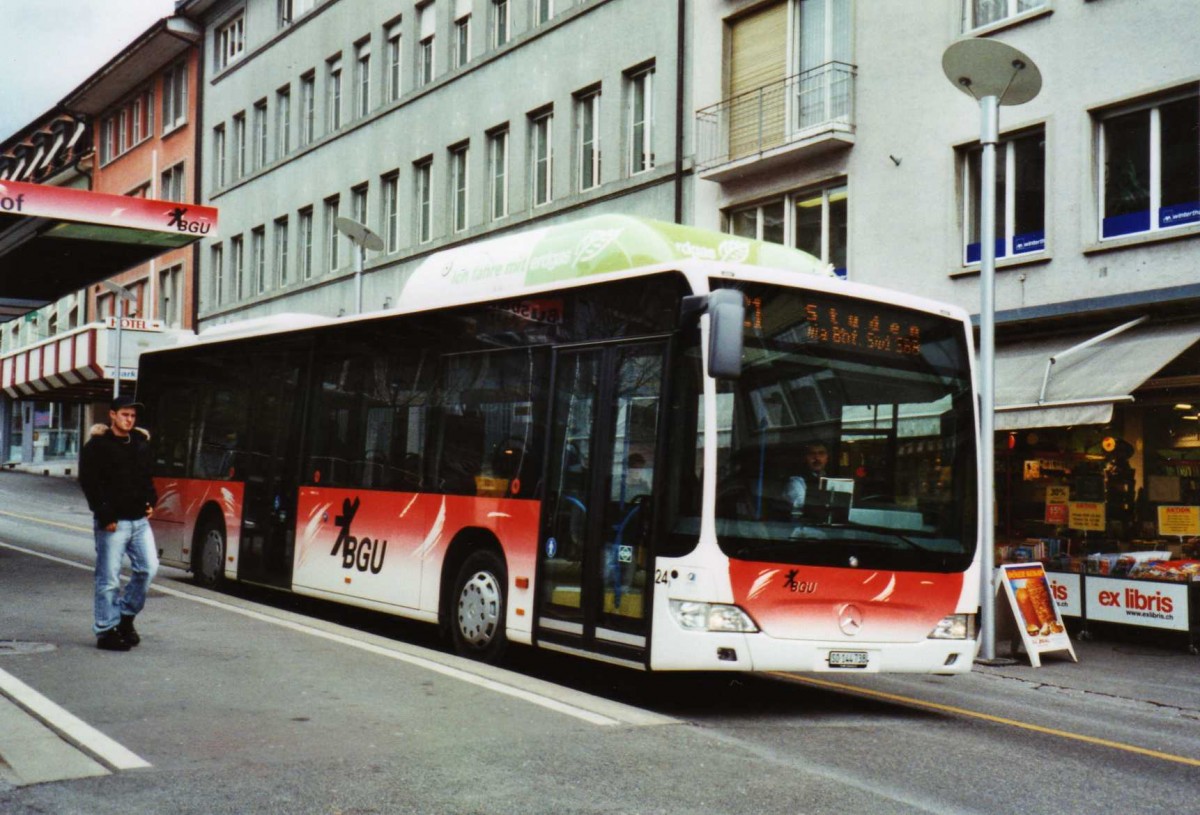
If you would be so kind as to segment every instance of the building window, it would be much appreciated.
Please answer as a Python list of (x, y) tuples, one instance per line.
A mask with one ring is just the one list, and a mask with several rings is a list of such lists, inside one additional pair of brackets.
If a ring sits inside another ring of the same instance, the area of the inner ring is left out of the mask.
[(268, 136), (268, 113), (266, 100), (262, 100), (254, 105), (254, 163), (257, 168), (264, 167), (268, 162), (268, 151), (269, 147)]
[(244, 239), (241, 235), (231, 238), (230, 243), (231, 284), (230, 293), (231, 299), (235, 301), (243, 298), (245, 289), (243, 277), (244, 267)]
[(468, 162), (469, 150), (467, 145), (463, 145), (450, 150), (452, 217), (452, 227), (454, 232), (461, 232), (466, 230), (468, 226)]
[(325, 231), (325, 254), (327, 270), (331, 272), (337, 270), (340, 264), (339, 253), (339, 234), (336, 228), (336, 220), (339, 215), (339, 208), (340, 200), (338, 196), (334, 196), (324, 201)]
[(291, 98), (289, 85), (277, 91), (276, 96), (276, 137), (277, 157), (282, 158), (288, 155), (291, 150), (290, 130), (291, 120), (290, 106)]
[(301, 78), (301, 101), (300, 142), (302, 146), (310, 144), (315, 138), (315, 75), (311, 72)]
[(492, 47), (498, 48), (507, 44), (510, 38), (510, 27), (509, 0), (492, 0)]
[(313, 240), (314, 236), (313, 211), (311, 207), (307, 207), (299, 211), (299, 271), (301, 279), (308, 280), (313, 276)]
[(361, 118), (367, 115), (370, 110), (370, 41), (359, 44), (356, 49), (355, 79), (356, 95), (356, 115)]
[(840, 277), (847, 277), (848, 220), (847, 215), (848, 191), (843, 183), (822, 188), (790, 194), (754, 205), (731, 210), (726, 213), (727, 228), (730, 233), (743, 237), (792, 246), (806, 252), (831, 265)]
[(402, 52), (401, 23), (398, 21), (387, 30), (387, 95), (388, 101), (395, 101), (399, 99), (402, 93)]
[(164, 134), (173, 129), (186, 123), (187, 115), (187, 71), (186, 64), (181, 62), (166, 71), (163, 75), (162, 120), (162, 130)]
[(432, 2), (417, 9), (419, 38), (417, 55), (417, 80), (420, 87), (432, 82), (434, 74), (435, 7)]
[(535, 25), (541, 25), (549, 21), (554, 12), (553, 0), (535, 0), (534, 4), (535, 16)]
[(653, 169), (655, 165), (653, 123), (653, 86), (654, 68), (649, 68), (630, 75), (628, 79), (629, 87), (629, 136), (630, 152), (629, 157), (630, 175)]
[(102, 163), (106, 163), (118, 157), (147, 139), (153, 132), (152, 112), (153, 106), (153, 94), (147, 88), (124, 102), (110, 114), (103, 118), (100, 130), (100, 155)]
[(601, 92), (597, 89), (576, 96), (576, 158), (578, 169), (578, 189), (582, 191), (592, 189), (600, 184), (601, 156), (599, 137)]
[(280, 28), (286, 27), (291, 24), (300, 16), (308, 12), (313, 8), (315, 0), (278, 0), (277, 5), (277, 21)]
[(383, 177), (383, 223), (386, 252), (393, 253), (399, 250), (399, 214), (398, 210), (399, 200), (399, 175), (397, 171)]
[(470, 60), (470, 13), (455, 20), (455, 69), (463, 66)]
[(222, 304), (227, 296), (227, 282), (225, 278), (224, 258), (223, 245), (217, 244), (212, 247), (211, 257), (212, 279), (212, 306), (216, 307)]
[(1029, 11), (1043, 7), (1047, 4), (1047, 0), (963, 0), (963, 8), (964, 20), (963, 30), (967, 31), (989, 25)]
[(289, 285), (289, 260), (288, 256), (289, 240), (289, 224), (287, 216), (275, 219), (273, 233), (273, 275), (279, 286), (283, 287)]
[(340, 57), (330, 61), (327, 65), (327, 132), (333, 132), (340, 128), (342, 121), (342, 63)]
[(233, 177), (235, 181), (247, 175), (246, 148), (246, 122), (244, 113), (238, 113), (233, 118)]
[(244, 13), (238, 13), (232, 20), (218, 27), (215, 36), (215, 55), (216, 63), (215, 67), (217, 71), (222, 71), (242, 56), (245, 48), (245, 36)]
[(1153, 233), (1189, 224), (1200, 223), (1200, 97), (1192, 93), (1186, 96), (1168, 99), (1148, 107), (1122, 111), (1105, 116), (1100, 123), (1100, 236), (1105, 239), (1140, 233)]
[(353, 219), (364, 226), (368, 226), (368, 185), (364, 184), (353, 189), (351, 193), (351, 209)]
[(181, 202), (186, 201), (185, 192), (185, 184), (184, 163), (180, 162), (164, 171), (161, 176), (160, 196), (162, 200)]
[(428, 159), (414, 164), (415, 176), (414, 200), (417, 224), (418, 243), (426, 243), (432, 240), (432, 160)]
[(223, 124), (215, 127), (213, 131), (213, 178), (214, 186), (219, 189), (226, 184), (226, 133), (225, 128)]
[(553, 116), (552, 111), (531, 116), (530, 163), (532, 171), (532, 199), (534, 207), (548, 204), (552, 199), (553, 162), (552, 149), (552, 128)]
[(488, 136), (489, 213), (492, 220), (508, 216), (508, 148), (509, 132), (507, 127), (491, 132)]
[(252, 241), (251, 250), (252, 274), (254, 293), (261, 294), (267, 290), (267, 273), (265, 253), (265, 227), (258, 227), (252, 230), (251, 237)]
[[(1039, 128), (1037, 132), (1006, 139), (996, 147), (996, 181), (995, 256), (999, 258), (1045, 251), (1045, 133)], [(979, 263), (981, 258), (981, 238), (980, 213), (982, 189), (982, 149), (977, 147), (966, 153), (965, 188), (963, 198), (966, 210), (963, 215), (965, 252), (964, 259), (965, 264)]]
[(183, 265), (176, 265), (160, 271), (158, 281), (157, 315), (165, 324), (166, 328), (179, 328), (182, 323), (183, 289)]

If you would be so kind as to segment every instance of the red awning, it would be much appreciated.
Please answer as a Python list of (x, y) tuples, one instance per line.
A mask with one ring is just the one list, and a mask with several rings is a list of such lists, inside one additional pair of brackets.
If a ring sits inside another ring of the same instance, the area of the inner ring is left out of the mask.
[(214, 207), (93, 192), (79, 189), (0, 180), (0, 322), (8, 321), (53, 302), (63, 296), (147, 261), (167, 250), (185, 246), (203, 237), (215, 237), (217, 229), (217, 211)]

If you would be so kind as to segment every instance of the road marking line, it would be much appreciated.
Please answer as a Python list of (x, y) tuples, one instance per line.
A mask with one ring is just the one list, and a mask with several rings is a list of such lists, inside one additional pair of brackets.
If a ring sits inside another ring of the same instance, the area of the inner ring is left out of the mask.
[(774, 676), (793, 682), (842, 691), (866, 697), (896, 702), (911, 706), (960, 715), (1052, 736), (1110, 748), (1192, 766), (1200, 766), (1200, 760), (1140, 747), (1133, 745), (1042, 726), (972, 710), (831, 681), (781, 672), (769, 672)]
[[(606, 715), (545, 696), (426, 658), (394, 650), (308, 625), (292, 621), (165, 586), (152, 584), (150, 590), (209, 606), (351, 647), (428, 670), (502, 694), (510, 696), (600, 726), (653, 723), (675, 723), (674, 719), (646, 714), (641, 717), (625, 714), (623, 718)], [(6, 548), (91, 572), (92, 566), (0, 541), (0, 547)]]
[(31, 516), (0, 510), (0, 516), (6, 516), (21, 520), (34, 522), (46, 525), (58, 527), (69, 530), (90, 533), (94, 530), (90, 527), (85, 527), (52, 521), (37, 517)]
[(0, 670), (0, 692), (63, 736), (69, 742), (76, 745), (114, 769), (121, 770), (147, 768), (153, 765), (60, 706), (7, 672)]

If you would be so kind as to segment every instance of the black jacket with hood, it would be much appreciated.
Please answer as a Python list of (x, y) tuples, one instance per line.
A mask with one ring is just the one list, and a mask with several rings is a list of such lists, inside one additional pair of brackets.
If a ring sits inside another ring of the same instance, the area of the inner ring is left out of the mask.
[(136, 426), (127, 438), (115, 436), (104, 424), (92, 427), (92, 437), (82, 450), (80, 461), (79, 482), (99, 526), (106, 526), (119, 520), (134, 520), (146, 517), (146, 509), (155, 505), (157, 497), (151, 476), (152, 468), (152, 456), (149, 434)]

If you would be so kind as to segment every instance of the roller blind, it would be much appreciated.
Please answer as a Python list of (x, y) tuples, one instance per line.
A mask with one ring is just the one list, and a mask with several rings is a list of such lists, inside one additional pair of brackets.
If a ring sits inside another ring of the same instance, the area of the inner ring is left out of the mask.
[(735, 160), (782, 144), (785, 128), (786, 106), (784, 82), (787, 63), (787, 3), (778, 2), (757, 10), (731, 23), (729, 85), (730, 97), (729, 120), (730, 158)]

